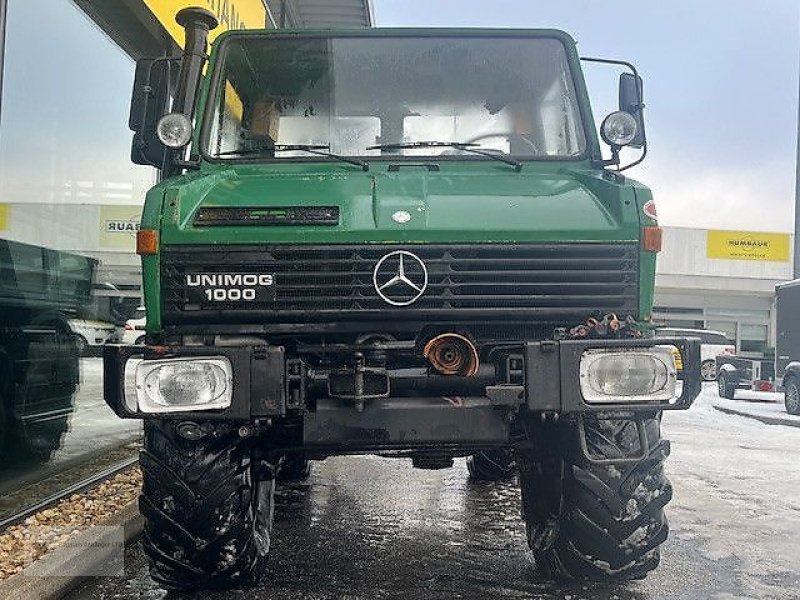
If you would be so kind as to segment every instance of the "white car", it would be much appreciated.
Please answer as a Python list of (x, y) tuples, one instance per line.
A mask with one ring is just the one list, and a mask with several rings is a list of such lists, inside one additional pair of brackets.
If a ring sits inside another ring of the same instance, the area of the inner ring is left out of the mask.
[(120, 327), (111, 323), (103, 321), (84, 319), (69, 319), (68, 323), (74, 335), (79, 352), (82, 356), (92, 347), (101, 346), (108, 343), (116, 343), (120, 341), (122, 337), (122, 332)]
[[(735, 355), (735, 347), (723, 332), (699, 329), (667, 328), (657, 328), (656, 335), (664, 337), (689, 337), (700, 338), (701, 344), (701, 362), (700, 369), (703, 380), (712, 381), (716, 379), (716, 367), (715, 358), (719, 355)], [(683, 365), (678, 365), (680, 370)]]
[(146, 315), (144, 306), (139, 306), (130, 319), (126, 321), (122, 338), (122, 343), (131, 345), (143, 343), (145, 334)]

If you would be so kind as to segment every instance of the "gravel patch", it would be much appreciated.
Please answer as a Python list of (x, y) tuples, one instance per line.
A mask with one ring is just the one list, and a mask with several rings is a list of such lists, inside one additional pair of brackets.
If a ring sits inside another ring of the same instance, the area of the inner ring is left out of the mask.
[(0, 581), (7, 579), (23, 571), (26, 567), (52, 550), (60, 546), (73, 536), (92, 526), (101, 525), (135, 501), (141, 488), (141, 473), (138, 467), (134, 467), (129, 470), (118, 474), (86, 492), (75, 494), (61, 501), (53, 507), (42, 511), (28, 518), (24, 523), (10, 527), (0, 533)]
[(89, 455), (83, 456), (72, 462), (53, 465), (44, 465), (40, 467), (22, 466), (0, 470), (0, 518), (4, 518), (16, 513), (20, 510), (87, 478), (138, 454), (142, 444), (138, 439), (118, 446), (101, 448)]

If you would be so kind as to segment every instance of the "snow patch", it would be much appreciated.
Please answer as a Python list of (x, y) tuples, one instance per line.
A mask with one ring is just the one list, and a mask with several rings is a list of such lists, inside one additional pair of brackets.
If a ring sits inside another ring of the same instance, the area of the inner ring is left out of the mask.
[(622, 520), (625, 521), (631, 521), (637, 519), (641, 515), (641, 511), (639, 510), (639, 506), (635, 498), (630, 498), (626, 505)]
[(622, 541), (622, 546), (628, 548), (634, 548), (644, 546), (646, 545), (646, 540), (650, 529), (650, 525), (637, 528), (629, 537)]

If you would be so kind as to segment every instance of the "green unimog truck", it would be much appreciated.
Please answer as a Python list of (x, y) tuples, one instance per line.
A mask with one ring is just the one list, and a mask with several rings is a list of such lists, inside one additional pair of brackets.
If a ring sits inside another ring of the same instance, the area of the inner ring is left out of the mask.
[[(147, 324), (146, 345), (105, 348), (105, 399), (120, 417), (145, 419), (141, 512), (147, 521), (144, 542), (154, 578), (168, 589), (238, 586), (253, 578), (269, 551), (275, 479), (307, 476), (307, 461), (343, 454), (377, 453), (410, 459), (416, 468), (445, 468), (467, 455), (474, 478), (518, 475), (530, 548), (545, 577), (620, 581), (642, 577), (656, 566), (668, 530), (663, 510), (672, 493), (662, 467), (670, 445), (659, 436), (662, 410), (688, 408), (699, 391), (699, 349), (695, 340), (652, 338), (649, 327), (659, 235), (650, 191), (620, 173), (620, 148), (645, 146), (641, 78), (626, 71), (620, 79), (620, 109), (602, 122), (601, 137), (612, 147), (610, 160), (602, 154), (574, 40), (556, 30), (389, 29), (225, 32), (216, 42), (206, 65), (207, 34), (217, 25), (211, 13), (188, 8), (176, 16), (188, 39), (183, 57), (139, 62), (131, 118), (134, 162), (160, 167), (163, 180), (147, 194), (137, 246), (142, 257)], [(673, 347), (685, 365), (681, 381), (676, 376)], [(125, 370), (135, 370), (135, 387), (125, 388)]]

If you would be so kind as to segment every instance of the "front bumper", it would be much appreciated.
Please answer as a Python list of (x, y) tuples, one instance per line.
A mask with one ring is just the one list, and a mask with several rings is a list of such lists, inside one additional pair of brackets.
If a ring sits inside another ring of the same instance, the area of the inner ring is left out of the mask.
[[(395, 386), (389, 373), (390, 391), (387, 397), (361, 403), (358, 407), (361, 415), (376, 410), (375, 419), (389, 421), (416, 409), (429, 416), (460, 410), (466, 415), (468, 409), (502, 418), (509, 410), (558, 414), (605, 413), (616, 411), (643, 411), (687, 409), (701, 391), (700, 340), (676, 338), (637, 339), (585, 339), (531, 342), (513, 347), (503, 346), (503, 352), (522, 358), (524, 364), (522, 381), (492, 381), (464, 397), (440, 389), (435, 393), (393, 397), (391, 391)], [(307, 404), (303, 399), (312, 382), (298, 361), (287, 359), (284, 348), (273, 346), (135, 346), (109, 345), (104, 348), (104, 395), (107, 403), (117, 415), (123, 418), (171, 418), (185, 420), (222, 420), (244, 422), (293, 414), (304, 415), (310, 425), (330, 428), (337, 425), (330, 423), (320, 425), (323, 411), (334, 407), (356, 412), (353, 404), (341, 399), (321, 398)], [(203, 357), (222, 356), (229, 360), (233, 369), (233, 394), (230, 407), (221, 410), (150, 414), (138, 411), (136, 398), (126, 397), (126, 365), (133, 357), (145, 360), (184, 357)], [(684, 367), (679, 396), (668, 402), (615, 403), (589, 404), (582, 397), (579, 377), (581, 357), (586, 350), (650, 348), (669, 344), (679, 350)], [(460, 424), (453, 421), (447, 428), (455, 435)], [(362, 416), (366, 423), (374, 419)], [(398, 390), (402, 381), (396, 379)], [(503, 370), (496, 364), (498, 374)]]

